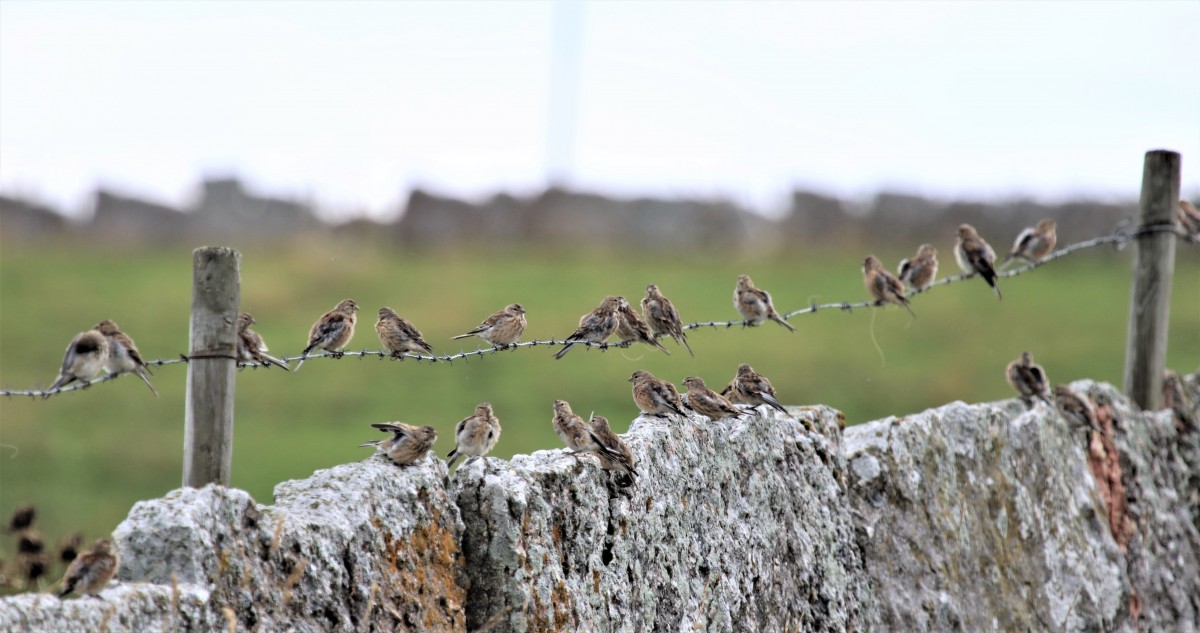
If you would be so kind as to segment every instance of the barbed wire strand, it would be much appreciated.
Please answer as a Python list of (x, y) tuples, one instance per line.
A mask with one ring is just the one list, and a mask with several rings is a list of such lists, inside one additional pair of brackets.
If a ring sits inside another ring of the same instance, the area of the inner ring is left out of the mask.
[[(303, 360), (326, 358), (340, 359), (344, 357), (389, 359), (399, 361), (410, 360), (432, 364), (442, 362), (450, 364), (457, 360), (468, 362), (470, 358), (483, 356), (529, 347), (558, 347), (569, 343), (587, 348), (597, 347), (602, 351), (613, 348), (624, 349), (638, 342), (633, 340), (610, 343), (601, 343), (552, 339), (534, 340), (461, 352), (446, 355), (398, 354), (377, 350), (344, 351), (281, 357), (285, 363)], [(999, 278), (1012, 278), (1031, 271), (1081, 250), (1111, 243), (1119, 252), (1138, 236), (1152, 233), (1169, 232), (1190, 241), (1190, 236), (1180, 231), (1173, 222), (1141, 226), (1132, 231), (1119, 228), (1115, 233), (1070, 244), (1051, 253), (1037, 262), (1024, 260), (1018, 267), (996, 272)], [(87, 382), (77, 383), (54, 389), (0, 390), (0, 396), (9, 397), (23, 396), (45, 398), (64, 393), (85, 390), (94, 385), (115, 379), (123, 374), (108, 374)], [(875, 300), (853, 302), (812, 303), (806, 307), (782, 314), (784, 320), (825, 310), (836, 310), (851, 312), (856, 309), (880, 308), (886, 306)], [(744, 320), (727, 321), (700, 321), (682, 325), (683, 330), (692, 330), (708, 327), (719, 329), (736, 327), (757, 327)], [(905, 296), (910, 298), (929, 292), (932, 288), (944, 286), (974, 278), (976, 274), (956, 274), (936, 280), (923, 290), (909, 290)], [(199, 358), (232, 358), (228, 356), (188, 356), (181, 353), (178, 358), (147, 360), (144, 364), (154, 367), (186, 363)], [(239, 369), (270, 368), (270, 364), (251, 362), (238, 362)]]

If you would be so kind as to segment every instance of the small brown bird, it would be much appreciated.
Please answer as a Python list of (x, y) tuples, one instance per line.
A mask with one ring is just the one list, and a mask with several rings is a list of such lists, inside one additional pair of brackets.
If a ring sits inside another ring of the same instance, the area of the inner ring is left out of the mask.
[(682, 344), (688, 350), (690, 355), (694, 357), (677, 311), (669, 299), (663, 295), (655, 284), (649, 284), (646, 289), (646, 293), (641, 302), (642, 309), (647, 322), (653, 333), (657, 336), (669, 335), (678, 343)]
[(627, 444), (611, 430), (608, 420), (603, 416), (593, 414), (589, 423), (594, 436), (606, 450), (597, 453), (602, 469), (619, 473), (616, 480), (619, 486), (626, 487), (633, 485), (636, 477), (636, 458)]
[(658, 417), (666, 417), (670, 412), (687, 418), (677, 390), (671, 383), (658, 379), (648, 372), (639, 370), (634, 372), (628, 381), (633, 383), (632, 393), (635, 403), (643, 414)]
[(1033, 357), (1030, 351), (1023, 351), (1020, 358), (1009, 363), (1006, 368), (1006, 379), (1012, 387), (1018, 394), (1027, 407), (1032, 408), (1034, 398), (1040, 399), (1049, 404), (1051, 403), (1047, 377), (1042, 367), (1033, 362)]
[(239, 314), (237, 323), (238, 329), (237, 354), (241, 362), (246, 363), (254, 362), (266, 366), (274, 365), (280, 367), (286, 371), (290, 371), (288, 364), (281, 360), (267, 353), (269, 350), (262, 336), (249, 328), (257, 322), (249, 312), (243, 312)]
[(121, 331), (116, 323), (111, 320), (106, 319), (99, 322), (94, 328), (106, 337), (109, 343), (109, 355), (106, 361), (106, 371), (111, 374), (134, 373), (144, 382), (157, 398), (158, 392), (150, 381), (148, 369), (134, 341), (126, 334)]
[(563, 400), (555, 400), (553, 407), (554, 414), (552, 420), (552, 424), (556, 433), (568, 448), (574, 453), (599, 453), (605, 450), (591, 429), (580, 416), (574, 414), (569, 404)]
[(1053, 250), (1056, 244), (1056, 222), (1051, 219), (1043, 219), (1034, 227), (1028, 227), (1022, 230), (1014, 241), (1011, 251), (1000, 265), (1002, 265), (1015, 258), (1021, 258), (1033, 263), (1039, 262)]
[(1200, 239), (1200, 211), (1191, 201), (1180, 199), (1177, 211), (1177, 217), (1180, 224), (1186, 234), (1190, 239), (1195, 240)]
[(595, 343), (603, 343), (616, 331), (619, 319), (618, 314), (619, 307), (622, 297), (616, 296), (607, 296), (598, 307), (589, 313), (581, 316), (577, 330), (565, 339), (566, 345), (554, 355), (556, 359), (560, 359), (574, 346), (575, 342), (585, 341)]
[(455, 435), (456, 447), (449, 452), (447, 456), (449, 460), (447, 468), (451, 468), (460, 456), (466, 455), (472, 458), (477, 458), (485, 455), (497, 444), (501, 431), (500, 420), (494, 415), (491, 403), (484, 402), (477, 405), (473, 415), (462, 420), (455, 426)]
[[(323, 314), (314, 324), (310, 331), (308, 343), (300, 355), (305, 356), (313, 350), (319, 348), (330, 352), (339, 358), (342, 353), (342, 349), (350, 340), (353, 336), (356, 322), (356, 315), (359, 309), (358, 305), (351, 299), (345, 299), (340, 302), (332, 309)], [(297, 366), (297, 372), (306, 360), (302, 357)]]
[(938, 269), (937, 251), (935, 247), (927, 243), (919, 247), (916, 256), (912, 259), (905, 259), (900, 262), (898, 269), (899, 279), (905, 283), (911, 288), (919, 292), (927, 290), (935, 279)]
[(664, 354), (670, 355), (669, 351), (659, 343), (651, 331), (648, 325), (622, 295), (619, 299), (618, 313), (618, 325), (615, 333), (622, 342), (633, 341), (650, 345), (664, 352)]
[(390, 438), (370, 441), (360, 445), (364, 447), (371, 446), (380, 448), (385, 456), (394, 463), (401, 466), (407, 466), (424, 457), (432, 447), (437, 438), (436, 428), (427, 425), (423, 426), (410, 425), (400, 422), (389, 422), (387, 423), (372, 423), (371, 427), (393, 434)]
[(738, 277), (737, 284), (733, 294), (733, 304), (749, 326), (757, 326), (769, 319), (776, 322), (790, 331), (795, 332), (795, 328), (777, 314), (769, 293), (754, 286), (749, 276), (743, 274)]
[(1200, 420), (1197, 416), (1197, 405), (1185, 383), (1185, 379), (1176, 371), (1166, 369), (1163, 374), (1162, 387), (1162, 406), (1166, 409), (1171, 409), (1179, 422), (1194, 426)]
[(25, 529), (19, 533), (15, 561), (18, 573), (24, 578), (25, 590), (31, 590), (37, 587), (40, 579), (45, 575), (49, 568), (50, 561), (45, 550), (43, 538), (35, 529)]
[(99, 330), (92, 329), (78, 334), (73, 338), (67, 347), (59, 374), (47, 391), (52, 391), (66, 386), (75, 381), (88, 382), (104, 374), (110, 351), (110, 342)]
[(378, 317), (375, 328), (382, 345), (394, 357), (399, 357), (407, 352), (417, 354), (423, 353), (432, 354), (432, 349), (412, 323), (400, 316), (389, 307), (379, 308)]
[(521, 304), (513, 303), (494, 313), (483, 321), (479, 326), (468, 332), (452, 337), (452, 339), (459, 339), (477, 336), (494, 346), (505, 347), (516, 343), (526, 328), (527, 324), (525, 310)]
[(775, 391), (769, 380), (764, 376), (756, 372), (750, 365), (744, 363), (739, 365), (736, 376), (721, 393), (733, 403), (755, 406), (765, 404), (791, 417), (791, 415), (776, 397)]
[(7, 531), (11, 533), (17, 533), (32, 527), (37, 515), (36, 508), (33, 504), (24, 504), (14, 509), (9, 521)]
[(1076, 427), (1083, 426), (1093, 430), (1099, 430), (1094, 409), (1089, 400), (1078, 395), (1065, 385), (1057, 385), (1053, 393), (1055, 407), (1059, 413)]
[(68, 564), (74, 560), (78, 556), (83, 543), (83, 533), (76, 531), (71, 534), (61, 541), (58, 551), (59, 558), (64, 564)]
[(874, 255), (868, 255), (864, 261), (862, 268), (864, 279), (864, 285), (876, 300), (876, 305), (882, 305), (889, 302), (904, 307), (915, 319), (915, 314), (912, 310), (904, 293), (904, 285), (897, 277), (888, 272)]
[(995, 253), (991, 246), (981, 237), (970, 224), (961, 224), (958, 230), (958, 236), (954, 252), (957, 263), (964, 274), (970, 275), (979, 274), (992, 287), (998, 298), (1003, 299), (997, 284), (997, 276), (994, 269)]
[(728, 399), (708, 388), (701, 377), (695, 376), (689, 376), (682, 382), (687, 388), (687, 406), (698, 413), (707, 417), (714, 421), (740, 416), (742, 412), (737, 409)]
[(119, 569), (120, 561), (119, 555), (109, 540), (103, 538), (96, 541), (91, 548), (78, 556), (68, 567), (57, 595), (61, 598), (73, 593), (97, 596), (107, 585)]

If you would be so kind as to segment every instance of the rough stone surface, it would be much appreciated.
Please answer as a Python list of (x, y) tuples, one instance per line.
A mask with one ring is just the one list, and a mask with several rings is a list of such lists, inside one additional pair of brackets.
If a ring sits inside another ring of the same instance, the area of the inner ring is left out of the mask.
[(789, 630), (844, 631), (869, 629), (874, 619), (874, 603), (862, 576), (862, 561), (850, 518), (840, 446), (842, 414), (826, 407), (796, 408), (797, 420), (772, 415), (718, 423), (638, 418), (625, 438), (638, 459), (638, 486), (625, 492), (614, 487), (591, 457), (575, 457), (562, 450), (540, 451), (505, 464), (472, 464), (460, 472), (456, 494), (466, 527), (464, 549), (473, 583), (467, 606), (469, 629), (489, 625), (500, 631), (780, 631)]

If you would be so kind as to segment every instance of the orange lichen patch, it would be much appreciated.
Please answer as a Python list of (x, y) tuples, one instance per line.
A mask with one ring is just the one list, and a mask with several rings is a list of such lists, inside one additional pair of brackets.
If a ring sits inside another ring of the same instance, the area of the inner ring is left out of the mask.
[(551, 602), (554, 615), (554, 623), (557, 630), (566, 630), (570, 620), (571, 609), (572, 603), (570, 594), (564, 581), (560, 580), (554, 589), (551, 594)]
[(1113, 440), (1113, 426), (1114, 416), (1112, 408), (1108, 404), (1096, 405), (1096, 416), (1101, 432), (1089, 432), (1088, 464), (1096, 483), (1097, 489), (1106, 510), (1111, 534), (1122, 552), (1127, 554), (1127, 545), (1137, 528), (1127, 515), (1126, 488), (1124, 482), (1117, 449)]
[(593, 584), (595, 593), (600, 594), (600, 574), (598, 570), (593, 570)]
[(393, 610), (403, 613), (417, 613), (423, 627), (428, 630), (464, 629), (465, 623), (466, 589), (458, 582), (464, 571), (457, 541), (452, 531), (438, 522), (416, 526), (406, 537), (398, 539), (389, 531), (381, 530), (385, 545), (384, 556), (389, 574), (382, 580), (385, 588), (380, 597), (381, 603), (389, 603)]

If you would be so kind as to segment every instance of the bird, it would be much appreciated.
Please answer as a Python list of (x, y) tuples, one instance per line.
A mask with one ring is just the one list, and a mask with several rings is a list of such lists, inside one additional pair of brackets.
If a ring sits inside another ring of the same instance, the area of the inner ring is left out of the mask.
[(340, 302), (332, 309), (323, 314), (313, 325), (309, 334), (308, 343), (301, 353), (301, 358), (296, 368), (297, 372), (305, 361), (305, 356), (314, 349), (320, 348), (333, 353), (337, 358), (342, 355), (342, 349), (353, 336), (356, 322), (356, 315), (359, 309), (358, 305), (351, 299), (345, 299)]
[(105, 372), (105, 367), (111, 350), (109, 339), (95, 328), (75, 335), (67, 347), (59, 374), (47, 391), (53, 391), (66, 386), (75, 381), (86, 382), (93, 380)]
[(1047, 377), (1042, 367), (1034, 362), (1032, 353), (1024, 350), (1019, 358), (1009, 363), (1006, 368), (1006, 379), (1028, 408), (1032, 408), (1034, 398), (1040, 399), (1050, 405), (1051, 403)]
[(603, 343), (616, 331), (619, 319), (617, 314), (622, 297), (609, 295), (605, 298), (597, 308), (581, 317), (576, 331), (564, 339), (566, 345), (555, 354), (555, 359), (560, 359), (578, 342)]
[(69, 565), (74, 559), (78, 557), (80, 549), (83, 543), (83, 532), (75, 531), (61, 541), (58, 551), (60, 561)]
[(698, 413), (715, 421), (740, 416), (741, 412), (726, 398), (707, 387), (702, 378), (698, 376), (689, 376), (682, 382), (687, 388), (687, 406)]
[(882, 305), (889, 302), (904, 307), (915, 319), (915, 314), (912, 310), (904, 293), (904, 285), (898, 278), (885, 269), (879, 260), (873, 255), (868, 255), (865, 259), (862, 267), (864, 278), (864, 285), (876, 300), (876, 305)]
[(606, 417), (593, 414), (589, 422), (592, 432), (601, 445), (607, 450), (596, 453), (602, 469), (618, 472), (617, 483), (623, 487), (633, 486), (636, 476), (636, 458), (627, 444), (616, 434), (612, 431)]
[(494, 415), (491, 403), (484, 402), (477, 405), (473, 415), (462, 420), (455, 426), (455, 436), (456, 446), (446, 455), (449, 460), (447, 468), (451, 468), (460, 456), (466, 455), (473, 458), (485, 456), (496, 444), (500, 436), (501, 430), (500, 420)]
[(1193, 424), (1197, 419), (1196, 403), (1191, 395), (1192, 391), (1185, 382), (1184, 378), (1177, 372), (1166, 368), (1163, 373), (1162, 386), (1162, 408), (1171, 409), (1180, 423)]
[(401, 357), (405, 352), (433, 354), (432, 349), (412, 323), (388, 307), (379, 308), (378, 317), (375, 328), (382, 345), (394, 357)]
[(36, 519), (37, 515), (36, 507), (32, 504), (24, 504), (15, 508), (9, 520), (7, 531), (11, 533), (17, 533), (25, 530), (31, 527)]
[(1187, 236), (1193, 240), (1200, 240), (1200, 210), (1190, 201), (1180, 199), (1177, 211), (1177, 217), (1180, 224)]
[(914, 290), (921, 292), (929, 288), (936, 276), (938, 269), (937, 250), (932, 244), (924, 243), (918, 248), (916, 256), (912, 259), (903, 259), (900, 263), (898, 269), (898, 278)]
[(765, 404), (789, 416), (790, 414), (777, 398), (773, 387), (766, 377), (758, 373), (748, 364), (742, 363), (738, 368), (735, 377), (721, 393), (733, 403), (755, 406)]
[(622, 295), (619, 299), (618, 312), (618, 324), (615, 333), (622, 342), (629, 341), (640, 342), (655, 347), (670, 356), (670, 352), (660, 344), (652, 333), (648, 325)]
[(1099, 430), (1094, 409), (1089, 400), (1078, 395), (1065, 385), (1058, 385), (1054, 388), (1053, 395), (1055, 407), (1061, 415), (1075, 426), (1084, 426), (1093, 430)]
[(573, 412), (568, 402), (561, 400), (555, 400), (553, 407), (554, 414), (552, 420), (552, 425), (556, 433), (564, 443), (574, 454), (583, 453), (599, 453), (606, 450), (595, 435), (589, 425), (578, 415)]
[(668, 335), (687, 349), (690, 355), (694, 357), (685, 333), (678, 313), (670, 300), (660, 292), (656, 284), (649, 284), (646, 289), (646, 293), (641, 302), (641, 306), (646, 320), (652, 332), (657, 336)]
[(258, 333), (250, 329), (251, 325), (257, 323), (250, 312), (240, 312), (237, 323), (238, 329), (237, 356), (242, 363), (256, 362), (265, 366), (274, 365), (280, 367), (286, 371), (290, 371), (288, 364), (281, 360), (267, 353), (269, 351), (262, 336)]
[(46, 552), (42, 536), (35, 530), (28, 528), (19, 532), (15, 562), (18, 573), (24, 578), (26, 591), (35, 588), (41, 578), (49, 568), (50, 562)]
[(628, 381), (633, 383), (632, 393), (635, 403), (643, 414), (659, 417), (666, 417), (670, 412), (687, 418), (677, 390), (671, 383), (658, 379), (648, 372), (639, 370), (634, 372)]
[(135, 343), (128, 335), (122, 332), (114, 321), (106, 319), (96, 324), (94, 328), (106, 337), (109, 343), (109, 354), (105, 363), (106, 371), (111, 374), (134, 373), (143, 381), (157, 398), (158, 392), (150, 381), (148, 369)]
[(733, 298), (734, 306), (743, 317), (746, 323), (751, 326), (757, 326), (769, 319), (776, 322), (790, 331), (795, 333), (795, 328), (779, 316), (774, 307), (770, 294), (763, 290), (756, 288), (749, 276), (743, 274), (738, 277), (737, 285), (734, 291)]
[(101, 538), (96, 541), (90, 549), (77, 556), (67, 568), (57, 595), (61, 598), (73, 593), (97, 596), (107, 585), (120, 568), (120, 557), (109, 539)]
[(384, 423), (373, 423), (370, 427), (393, 434), (390, 438), (370, 441), (360, 445), (364, 447), (372, 446), (380, 448), (385, 456), (394, 463), (401, 466), (406, 466), (411, 464), (425, 456), (436, 441), (437, 433), (435, 428), (427, 425), (421, 426), (410, 425), (400, 422), (386, 422)]
[(973, 226), (964, 223), (959, 226), (957, 240), (954, 252), (956, 260), (963, 273), (969, 276), (979, 273), (993, 289), (999, 300), (1003, 298), (997, 284), (997, 276), (994, 269), (995, 253), (991, 246), (979, 236)]
[(1020, 232), (1014, 241), (1011, 251), (1001, 263), (1002, 266), (1014, 258), (1021, 258), (1033, 263), (1039, 262), (1053, 250), (1057, 240), (1056, 233), (1056, 222), (1051, 219), (1043, 219), (1034, 227), (1027, 227)]
[(494, 346), (505, 347), (516, 343), (526, 328), (527, 324), (524, 307), (518, 303), (513, 303), (487, 317), (479, 326), (466, 333), (451, 337), (454, 339), (459, 339), (477, 336)]

